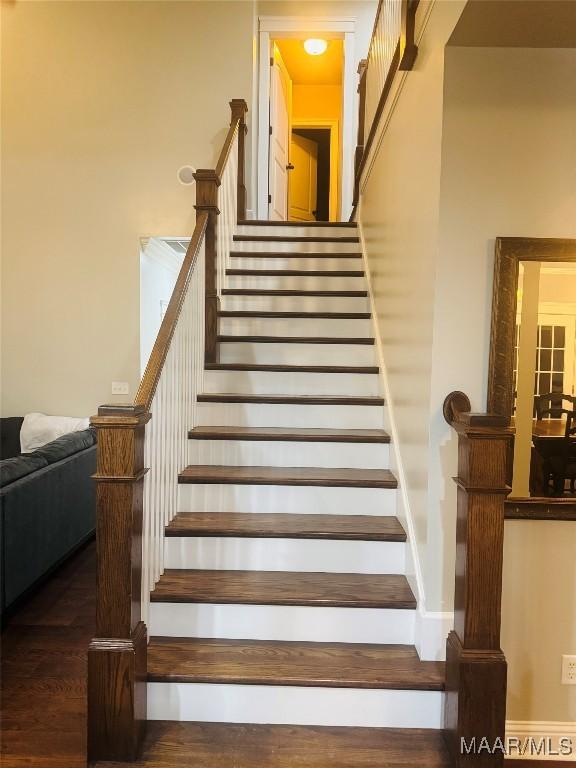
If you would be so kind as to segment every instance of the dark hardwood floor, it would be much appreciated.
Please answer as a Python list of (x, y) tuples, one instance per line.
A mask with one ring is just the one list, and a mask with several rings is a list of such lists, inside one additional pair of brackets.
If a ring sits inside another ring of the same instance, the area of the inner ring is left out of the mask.
[(92, 541), (64, 565), (6, 621), (1, 637), (1, 768), (84, 768), (86, 764), (86, 653), (89, 640), (94, 635), (96, 550)]

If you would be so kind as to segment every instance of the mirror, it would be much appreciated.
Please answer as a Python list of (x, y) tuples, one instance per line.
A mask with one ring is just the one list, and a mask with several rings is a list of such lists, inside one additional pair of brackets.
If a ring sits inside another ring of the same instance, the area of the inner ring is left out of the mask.
[(515, 430), (514, 451), (509, 470), (513, 499), (541, 499), (550, 502), (576, 501), (576, 240), (513, 238), (498, 238), (496, 248), (489, 378), (488, 411), (511, 418)]

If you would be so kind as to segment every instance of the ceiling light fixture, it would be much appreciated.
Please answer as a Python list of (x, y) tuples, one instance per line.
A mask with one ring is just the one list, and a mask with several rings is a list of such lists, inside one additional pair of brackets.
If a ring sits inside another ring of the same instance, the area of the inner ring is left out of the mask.
[(323, 39), (315, 39), (311, 38), (304, 41), (304, 47), (307, 53), (314, 56), (322, 55), (327, 49), (328, 45), (327, 41)]

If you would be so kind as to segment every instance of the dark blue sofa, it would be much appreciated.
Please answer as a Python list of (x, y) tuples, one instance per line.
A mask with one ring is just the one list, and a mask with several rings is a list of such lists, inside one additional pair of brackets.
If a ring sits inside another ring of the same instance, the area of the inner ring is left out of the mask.
[(95, 484), (91, 478), (96, 468), (96, 440), (94, 430), (90, 429), (65, 435), (29, 454), (20, 454), (20, 430), (23, 418), (0, 418), (0, 610), (3, 615), (76, 549), (93, 535), (95, 527)]

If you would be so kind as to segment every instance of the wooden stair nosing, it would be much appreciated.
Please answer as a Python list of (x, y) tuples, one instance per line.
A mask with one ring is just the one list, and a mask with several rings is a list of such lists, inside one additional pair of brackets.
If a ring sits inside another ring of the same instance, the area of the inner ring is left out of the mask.
[(227, 276), (243, 276), (266, 277), (314, 277), (337, 278), (347, 277), (360, 278), (364, 277), (364, 270), (315, 270), (279, 269), (261, 269), (239, 268), (229, 268), (225, 270)]
[(336, 337), (286, 336), (243, 335), (218, 335), (218, 341), (221, 343), (257, 343), (272, 344), (270, 343), (288, 344), (292, 343), (297, 344), (342, 345), (355, 345), (372, 346), (376, 343), (374, 337)]
[(205, 365), (205, 370), (239, 371), (295, 373), (347, 374), (367, 374), (374, 375), (379, 373), (379, 366), (325, 366), (270, 364), (244, 363), (209, 363)]
[(308, 222), (294, 221), (251, 220), (240, 220), (236, 223), (240, 226), (268, 226), (273, 228), (278, 227), (305, 227), (338, 228), (357, 228), (357, 222), (343, 221), (329, 221), (325, 222), (316, 220)]
[(320, 428), (306, 429), (265, 427), (205, 426), (192, 428), (188, 434), (189, 439), (202, 440), (230, 440), (276, 442), (310, 442), (390, 444), (390, 437), (384, 430), (372, 429), (359, 430), (349, 429), (324, 429)]
[(377, 396), (341, 396), (289, 395), (278, 395), (230, 393), (205, 393), (197, 395), (197, 402), (206, 403), (234, 403), (308, 405), (330, 405), (380, 407), (385, 404), (384, 398)]
[(360, 243), (358, 236), (301, 236), (279, 235), (234, 235), (232, 239), (236, 242), (284, 242), (295, 243), (299, 242), (354, 243)]
[(348, 291), (342, 290), (311, 290), (289, 289), (267, 289), (226, 288), (222, 288), (222, 295), (249, 296), (279, 296), (302, 297), (330, 297), (353, 298), (368, 298), (368, 292), (364, 290), (352, 290)]
[(178, 479), (179, 484), (211, 484), (295, 486), (393, 489), (397, 489), (397, 480), (388, 469), (359, 469), (337, 468), (295, 467), (237, 466), (225, 465), (190, 465), (180, 472)]
[(416, 610), (416, 600), (405, 577), (398, 575), (381, 575), (262, 571), (217, 571), (180, 569), (176, 570), (167, 569), (161, 576), (150, 596), (151, 602), (219, 604), (269, 605), (364, 608)]
[(165, 536), (170, 537), (304, 539), (342, 541), (360, 541), (405, 543), (408, 538), (399, 520), (392, 516), (305, 514), (267, 513), (235, 513), (215, 512), (185, 513), (179, 513), (165, 528)]
[(362, 252), (308, 252), (300, 253), (296, 251), (287, 252), (277, 251), (272, 252), (254, 251), (230, 251), (230, 258), (237, 258), (264, 259), (268, 258), (301, 259), (305, 260), (310, 259), (333, 259), (337, 260), (342, 259), (347, 259), (362, 260)]
[(247, 318), (267, 318), (272, 319), (276, 318), (287, 319), (332, 319), (339, 320), (343, 319), (358, 320), (368, 320), (372, 317), (370, 312), (317, 312), (291, 312), (252, 310), (221, 310), (217, 313), (219, 317)]
[(151, 637), (148, 649), (148, 682), (163, 682), (318, 687), (370, 689), (440, 691), (444, 689), (445, 665), (440, 662), (422, 662), (413, 646), (309, 642), (157, 637)]

